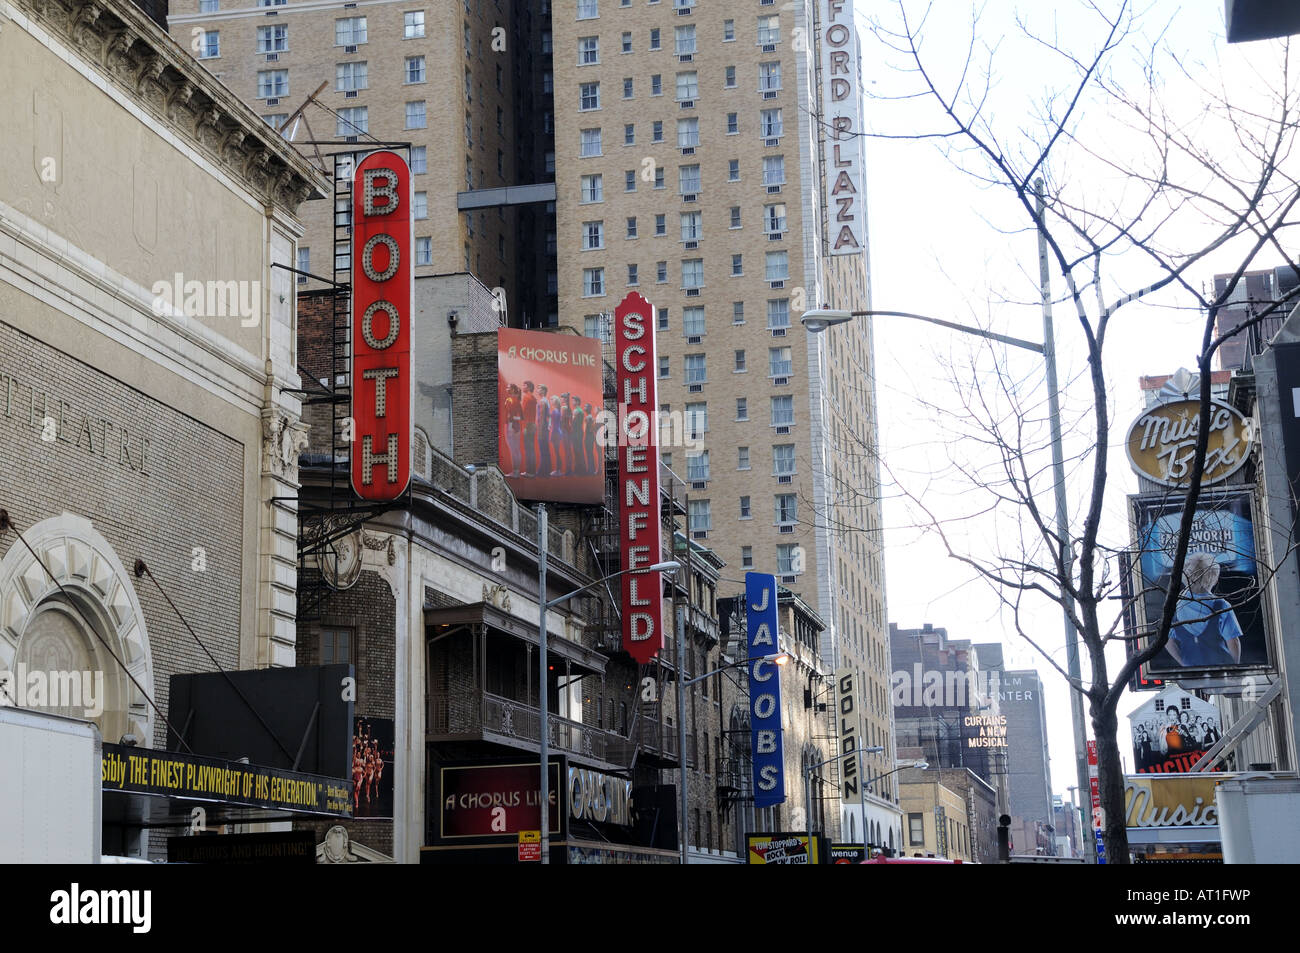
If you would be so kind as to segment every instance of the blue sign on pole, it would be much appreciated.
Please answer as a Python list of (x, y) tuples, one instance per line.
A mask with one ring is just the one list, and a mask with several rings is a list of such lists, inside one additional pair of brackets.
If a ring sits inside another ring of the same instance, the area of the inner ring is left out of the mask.
[(1098, 864), (1107, 864), (1102, 832), (1100, 829), (1095, 829), (1097, 861)]
[(749, 572), (745, 576), (748, 657), (755, 660), (749, 664), (749, 683), (754, 802), (756, 808), (769, 807), (785, 801), (784, 783), (779, 669), (775, 663), (758, 657), (779, 653), (778, 640), (777, 585), (775, 575)]

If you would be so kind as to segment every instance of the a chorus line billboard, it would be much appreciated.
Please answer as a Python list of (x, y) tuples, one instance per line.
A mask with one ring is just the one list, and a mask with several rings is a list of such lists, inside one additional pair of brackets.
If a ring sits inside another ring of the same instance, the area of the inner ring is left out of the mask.
[(498, 334), (498, 464), (514, 494), (523, 499), (590, 504), (602, 502), (604, 489), (603, 429), (605, 421), (600, 340), (566, 334), (501, 328)]
[[(1250, 498), (1246, 492), (1203, 493), (1197, 504), (1182, 579), (1175, 582), (1179, 595), (1168, 644), (1148, 665), (1149, 672), (1167, 675), (1194, 670), (1217, 670), (1264, 666), (1269, 662)], [(1166, 591), (1171, 584), (1172, 561), (1184, 504), (1181, 494), (1131, 497), (1136, 531), (1142, 607), (1146, 631), (1151, 633), (1159, 622)]]

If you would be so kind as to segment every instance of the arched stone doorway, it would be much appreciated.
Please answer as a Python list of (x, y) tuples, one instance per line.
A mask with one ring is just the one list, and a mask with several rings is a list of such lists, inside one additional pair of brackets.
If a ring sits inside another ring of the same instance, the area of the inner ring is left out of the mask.
[[(22, 534), (28, 545), (13, 541), (0, 561), (0, 668), (11, 672), (11, 683), (25, 674), (24, 694), (44, 682), (43, 702), (27, 706), (95, 721), (105, 741), (116, 742), (129, 732), (141, 746), (153, 746), (154, 713), (130, 676), (152, 693), (153, 689), (152, 655), (146, 625), (130, 576), (106, 539), (85, 519), (67, 512), (27, 528)], [(100, 711), (86, 708), (92, 702)]]

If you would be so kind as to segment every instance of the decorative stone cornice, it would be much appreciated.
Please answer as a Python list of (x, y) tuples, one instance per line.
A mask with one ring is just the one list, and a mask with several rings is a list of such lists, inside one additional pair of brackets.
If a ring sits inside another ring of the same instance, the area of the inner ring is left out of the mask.
[(294, 215), (301, 203), (312, 196), (328, 194), (329, 180), (140, 10), (125, 0), (8, 0), (57, 38), (161, 124), (186, 139), (193, 147), (244, 184), (266, 204), (277, 205)]

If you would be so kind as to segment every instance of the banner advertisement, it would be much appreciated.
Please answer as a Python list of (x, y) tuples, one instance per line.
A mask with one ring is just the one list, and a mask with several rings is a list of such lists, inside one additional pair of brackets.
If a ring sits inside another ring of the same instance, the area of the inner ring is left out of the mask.
[(1136, 773), (1177, 773), (1189, 771), (1211, 746), (1222, 739), (1220, 715), (1216, 706), (1174, 686), (1169, 686), (1129, 715)]
[(771, 574), (747, 572), (745, 576), (747, 620), (747, 657), (755, 660), (749, 664), (749, 687), (752, 759), (755, 808), (766, 808), (785, 801), (781, 713), (780, 673), (777, 664), (759, 657), (777, 653), (779, 636), (776, 577)]
[(659, 461), (656, 420), (658, 411), (656, 381), (655, 309), (644, 297), (634, 292), (627, 295), (615, 309), (614, 339), (618, 412), (618, 481), (619, 539), (622, 556), (621, 599), (624, 649), (641, 665), (654, 660), (664, 643), (661, 579), (658, 573), (636, 572), (662, 561), (662, 532), (660, 510)]
[[(493, 837), (516, 841), (520, 831), (540, 830), (540, 772), (538, 763), (484, 764), (443, 766), (439, 769), (440, 789), (439, 839)], [(550, 807), (549, 831), (562, 835), (566, 829), (560, 806), (564, 794), (559, 763), (553, 760), (550, 765), (549, 797)]]
[(352, 750), (353, 812), (354, 818), (393, 818), (394, 740), (394, 719), (359, 716), (354, 719)]
[(392, 501), (404, 493), (410, 481), (414, 386), (411, 359), (413, 307), (413, 227), (411, 174), (406, 160), (390, 150), (371, 153), (358, 163), (352, 184), (353, 214), (351, 250), (352, 286), (352, 350), (351, 361), (352, 415), (355, 427), (350, 466), (352, 487), (358, 496), (371, 501)]
[(600, 339), (563, 334), (502, 328), (498, 333), (498, 464), (512, 491), (521, 499), (591, 504), (602, 503), (604, 492), (604, 456), (606, 420)]
[(753, 865), (788, 864), (820, 864), (824, 855), (821, 835), (814, 834), (810, 843), (807, 833), (747, 833), (747, 863)]
[[(1198, 500), (1173, 624), (1167, 646), (1148, 664), (1148, 672), (1166, 675), (1192, 670), (1225, 670), (1268, 665), (1269, 660), (1259, 582), (1249, 493), (1208, 493)], [(1167, 589), (1183, 506), (1181, 497), (1137, 497), (1132, 500), (1143, 596), (1140, 601), (1148, 634), (1158, 624)]]
[(102, 747), (102, 790), (263, 807), (285, 811), (346, 817), (351, 814), (352, 800), (349, 781), (188, 754), (105, 743)]

